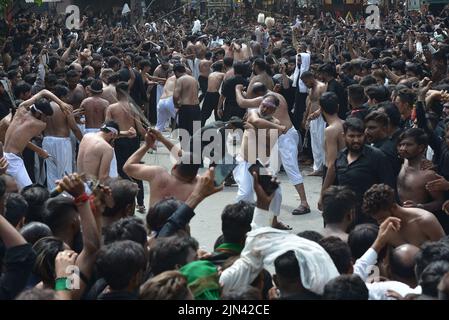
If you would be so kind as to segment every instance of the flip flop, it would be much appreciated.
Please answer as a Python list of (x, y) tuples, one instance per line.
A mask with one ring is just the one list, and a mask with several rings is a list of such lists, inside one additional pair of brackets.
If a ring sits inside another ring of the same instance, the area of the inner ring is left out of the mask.
[(304, 206), (300, 205), (297, 209), (295, 209), (292, 211), (292, 215), (303, 215), (311, 212), (310, 208), (308, 208)]
[(281, 230), (292, 230), (292, 226), (291, 228), (290, 226), (283, 223), (279, 221), (278, 221), (276, 225), (271, 227)]

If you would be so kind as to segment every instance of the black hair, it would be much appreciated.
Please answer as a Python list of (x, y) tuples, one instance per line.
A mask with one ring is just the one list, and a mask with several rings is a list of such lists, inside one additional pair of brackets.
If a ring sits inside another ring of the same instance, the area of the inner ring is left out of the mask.
[(449, 272), (449, 261), (440, 260), (431, 263), (424, 269), (419, 280), (419, 284), (422, 289), (422, 294), (437, 298), (438, 296), (438, 285), (441, 280), (445, 274)]
[(51, 237), (53, 234), (51, 230), (46, 224), (39, 222), (31, 222), (27, 224), (20, 230), (21, 234), (27, 242), (33, 245), (39, 240), (46, 237)]
[(327, 114), (333, 115), (337, 113), (339, 108), (339, 104), (337, 95), (333, 92), (326, 92), (321, 95), (321, 96), (319, 100), (320, 106), (324, 112), (329, 113)]
[(161, 200), (152, 206), (148, 211), (146, 218), (147, 226), (149, 230), (156, 231), (160, 231), (167, 221), (170, 216), (182, 205), (182, 202), (173, 198), (165, 199)]
[(366, 223), (368, 224), (362, 224), (358, 225), (349, 233), (348, 240), (348, 244), (350, 248), (353, 260), (356, 260), (363, 256), (368, 249), (372, 246), (377, 237), (379, 228), (376, 224)]
[(398, 127), (400, 125), (401, 119), (401, 115), (399, 110), (394, 103), (393, 103), (389, 101), (386, 101), (379, 104), (379, 107), (383, 108), (389, 119), (389, 123), (393, 125), (394, 127)]
[(31, 85), (26, 82), (22, 81), (21, 80), (14, 88), (14, 96), (17, 98), (19, 98), (21, 94), (27, 93), (27, 92), (31, 91)]
[(372, 76), (370, 75), (366, 75), (368, 76), (364, 76), (360, 81), (359, 84), (363, 86), (364, 87), (371, 85), (373, 85), (377, 83), (376, 79)]
[(267, 66), (266, 62), (262, 59), (260, 58), (258, 58), (254, 60), (254, 65), (257, 66), (258, 69), (262, 71), (266, 71), (267, 67)]
[(277, 276), (294, 281), (301, 281), (299, 264), (294, 251), (290, 250), (277, 257), (274, 261), (275, 272)]
[(348, 273), (352, 265), (352, 257), (349, 245), (338, 237), (330, 236), (332, 237), (327, 237), (320, 240), (319, 243), (326, 251), (329, 255), (333, 261), (337, 269), (340, 274), (344, 274)]
[(224, 67), (225, 66), (229, 68), (233, 66), (234, 64), (234, 59), (231, 57), (225, 57), (223, 60)]
[(245, 72), (246, 74), (248, 68), (246, 64), (242, 62), (237, 62), (233, 64), (234, 72), (234, 73), (240, 75), (245, 75)]
[(70, 71), (67, 71), (66, 76), (67, 79), (71, 79), (79, 76), (79, 74), (76, 70), (72, 69), (68, 70)]
[(406, 63), (402, 60), (398, 59), (399, 60), (395, 60), (392, 64), (391, 62), (391, 68), (394, 69), (401, 71), (402, 73), (406, 73), (405, 72)]
[(2, 176), (0, 179), (0, 198), (4, 196), (6, 192), (6, 183)]
[(49, 199), (46, 204), (46, 210), (44, 216), (44, 223), (49, 226), (52, 231), (54, 235), (63, 233), (73, 220), (74, 216), (78, 216), (78, 211), (77, 207), (72, 199), (64, 196), (60, 196)]
[(379, 102), (383, 102), (389, 100), (390, 94), (390, 93), (386, 87), (382, 85), (370, 85), (365, 89), (365, 93), (370, 99), (374, 99), (375, 100), (379, 103)]
[(106, 122), (105, 123), (100, 129), (102, 132), (108, 133), (112, 131), (106, 128), (109, 127), (113, 128), (117, 130), (117, 132), (121, 132), (120, 131), (118, 124), (115, 121), (111, 120), (110, 120)]
[(66, 96), (69, 92), (69, 88), (65, 86), (61, 85), (56, 85), (53, 89), (53, 93), (60, 99)]
[(184, 65), (180, 64), (175, 64), (173, 67), (173, 72), (184, 73), (186, 72), (186, 69)]
[(313, 78), (312, 79), (314, 78), (314, 74), (310, 71), (306, 71), (302, 73), (300, 77), (301, 80), (309, 79)]
[(364, 88), (362, 85), (356, 84), (352, 84), (347, 87), (348, 92), (348, 96), (356, 103), (358, 104), (362, 104), (366, 102), (367, 100), (364, 90)]
[(414, 92), (411, 89), (407, 88), (403, 88), (405, 89), (400, 89), (397, 93), (397, 95), (401, 101), (401, 102), (409, 104), (411, 107), (415, 101), (416, 96)]
[(362, 208), (363, 212), (369, 215), (376, 215), (380, 211), (384, 210), (388, 210), (396, 203), (395, 198), (395, 194), (393, 188), (385, 184), (374, 184), (364, 193), (363, 198)]
[[(44, 98), (42, 98), (35, 102), (34, 107), (38, 110), (40, 111), (47, 116), (52, 116), (53, 114), (53, 110), (48, 100)], [(31, 109), (34, 114), (36, 112), (32, 109)]]
[(357, 275), (341, 275), (331, 280), (325, 285), (323, 295), (323, 300), (368, 300), (369, 296), (369, 292), (367, 287), (361, 278)]
[(343, 124), (344, 135), (345, 134), (350, 130), (353, 131), (360, 133), (364, 133), (365, 128), (364, 125), (363, 121), (361, 119), (354, 117), (349, 117)]
[(423, 129), (419, 128), (410, 128), (403, 132), (399, 137), (398, 142), (400, 142), (405, 139), (410, 138), (411, 138), (419, 145), (423, 145), (427, 146), (429, 142), (429, 140), (428, 136)]
[(110, 68), (114, 68), (112, 67), (118, 64), (120, 65), (121, 63), (120, 59), (115, 56), (111, 56), (108, 60), (108, 67)]
[(11, 193), (7, 195), (5, 203), (5, 217), (12, 226), (17, 227), (20, 221), (24, 218), (28, 208), (28, 204), (21, 194)]
[(21, 191), (21, 195), (24, 197), (28, 204), (28, 209), (26, 215), (25, 224), (33, 221), (43, 222), (43, 218), (45, 207), (45, 203), (50, 195), (49, 191), (44, 187), (38, 184), (34, 184), (29, 186), (24, 187)]
[(322, 239), (324, 238), (323, 235), (322, 235), (316, 231), (310, 230), (307, 230), (300, 232), (296, 235), (303, 238), (317, 243)]
[(336, 69), (335, 65), (331, 63), (326, 63), (324, 64), (319, 66), (318, 68), (318, 72), (326, 74), (330, 76), (335, 77), (337, 76)]
[(388, 127), (389, 121), (388, 115), (384, 112), (375, 110), (375, 111), (370, 112), (364, 119), (365, 124), (366, 123), (369, 121), (373, 121), (379, 124), (384, 127)]
[(36, 258), (33, 270), (34, 274), (47, 285), (54, 287), (56, 277), (55, 270), (55, 259), (58, 253), (64, 250), (64, 244), (62, 240), (58, 238), (54, 237), (47, 237), (39, 240), (32, 246), (36, 254)]
[(111, 243), (102, 247), (99, 251), (96, 263), (99, 275), (103, 277), (112, 290), (123, 290), (128, 287), (132, 278), (138, 274), (138, 272), (145, 270), (146, 262), (146, 258), (144, 248), (136, 242), (129, 240), (124, 240)]
[(176, 265), (184, 266), (187, 262), (187, 256), (189, 252), (189, 249), (194, 251), (198, 250), (198, 243), (193, 237), (189, 237), (171, 236), (173, 237), (161, 238), (157, 238), (155, 245), (151, 247), (149, 261), (151, 274), (156, 275), (166, 271), (176, 269)]
[(440, 260), (449, 261), (449, 243), (442, 241), (436, 242), (426, 242), (421, 246), (419, 251), (415, 259), (416, 264), (415, 269), (416, 278), (419, 279), (421, 278), (421, 275), (426, 267), (432, 263)]
[(212, 66), (212, 68), (211, 66), (213, 72), (222, 72), (224, 67), (224, 65), (222, 61), (217, 61), (219, 62), (215, 62)]
[(415, 265), (415, 260), (416, 256), (410, 260), (411, 259), (404, 259), (404, 255), (401, 255), (401, 251), (404, 246), (412, 246), (408, 244), (404, 244), (392, 250), (389, 250), (388, 260), (391, 271), (391, 273), (405, 279), (415, 279), (415, 273), (414, 269)]
[(325, 190), (322, 197), (323, 213), (323, 219), (325, 224), (334, 223), (339, 223), (343, 221), (346, 214), (356, 207), (356, 196), (354, 192), (347, 186), (332, 186)]
[(253, 86), (253, 93), (257, 95), (262, 95), (266, 94), (267, 90), (267, 88), (264, 83), (259, 82), (255, 82)]
[(242, 243), (246, 237), (246, 233), (251, 230), (251, 223), (253, 218), (254, 208), (255, 208), (253, 204), (242, 201), (237, 202), (239, 203), (231, 204), (227, 205), (224, 209), (221, 216), (222, 224), (222, 230), (225, 242), (236, 243)]
[(104, 230), (104, 244), (106, 245), (118, 241), (126, 240), (130, 240), (139, 244), (144, 247), (147, 242), (147, 233), (144, 224), (142, 220), (136, 217), (126, 217), (114, 222)]
[(118, 178), (114, 178), (107, 183), (111, 190), (113, 201), (114, 199), (114, 207), (104, 211), (102, 216), (113, 216), (119, 213), (125, 209), (129, 206), (135, 204), (135, 198), (139, 190), (138, 185), (130, 180)]

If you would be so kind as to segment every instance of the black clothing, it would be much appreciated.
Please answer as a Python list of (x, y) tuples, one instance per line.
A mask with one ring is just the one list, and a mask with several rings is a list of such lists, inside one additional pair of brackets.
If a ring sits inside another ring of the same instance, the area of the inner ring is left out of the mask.
[(248, 86), (248, 82), (243, 76), (237, 75), (232, 77), (225, 80), (222, 85), (221, 93), (225, 97), (224, 108), (223, 121), (228, 121), (232, 116), (236, 116), (240, 118), (243, 118), (247, 110), (239, 107), (236, 100), (235, 89), (236, 85), (241, 84), (245, 87)]
[[(207, 120), (208, 120), (214, 110), (214, 116), (216, 113), (216, 109), (218, 105), (220, 94), (217, 92), (206, 92), (204, 98), (201, 111), (202, 115), (202, 126), (204, 126)], [(214, 119), (217, 119), (216, 115)]]
[(347, 93), (343, 86), (335, 79), (331, 79), (327, 84), (327, 92), (333, 92), (337, 95), (339, 104), (338, 116), (342, 119), (345, 119), (345, 117), (348, 111)]
[(184, 129), (188, 131), (191, 137), (193, 135), (194, 131), (194, 121), (197, 121), (199, 126), (200, 125), (201, 119), (201, 110), (199, 106), (200, 105), (181, 105), (178, 112), (178, 128)]

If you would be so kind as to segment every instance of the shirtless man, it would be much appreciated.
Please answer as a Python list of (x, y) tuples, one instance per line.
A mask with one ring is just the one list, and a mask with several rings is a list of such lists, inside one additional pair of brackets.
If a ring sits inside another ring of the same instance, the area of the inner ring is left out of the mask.
[(163, 88), (163, 92), (157, 105), (157, 120), (156, 129), (162, 133), (164, 131), (167, 123), (170, 119), (175, 119), (176, 115), (176, 112), (173, 100), (173, 94), (176, 83), (176, 76), (174, 75), (167, 79)]
[(94, 80), (91, 85), (87, 87), (89, 97), (83, 100), (81, 104), (81, 108), (84, 109), (86, 121), (85, 133), (98, 132), (105, 120), (106, 109), (108, 108), (109, 102), (101, 97), (103, 90), (103, 86), (100, 80)]
[[(278, 139), (278, 148), (281, 161), (290, 181), (297, 191), (300, 198), (300, 203), (299, 207), (293, 210), (292, 215), (302, 215), (310, 212), (310, 207), (307, 201), (304, 185), (304, 181), (300, 171), (297, 159), (298, 153), (299, 134), (293, 126), (288, 113), (288, 106), (284, 97), (277, 93), (267, 91), (264, 84), (255, 82), (253, 86), (253, 91), (258, 97), (251, 99), (245, 99), (242, 93), (243, 85), (236, 85), (236, 96), (238, 105), (242, 108), (254, 108), (263, 101), (263, 96), (268, 92), (276, 97), (280, 101), (279, 106), (275, 111), (274, 116), (280, 123), (275, 123), (268, 121), (259, 116), (254, 110), (249, 110), (248, 115), (248, 122), (255, 127), (259, 129), (275, 129), (281, 134)], [(280, 168), (274, 168), (277, 173)]]
[(170, 174), (164, 167), (153, 165), (140, 164), (142, 159), (150, 148), (154, 148), (154, 145), (157, 139), (164, 140), (163, 136), (155, 130), (149, 130), (145, 136), (145, 144), (140, 147), (127, 161), (123, 169), (126, 174), (131, 177), (137, 179), (144, 180), (148, 182), (151, 190), (150, 195), (149, 208), (161, 200), (171, 197), (181, 201), (186, 201), (194, 189), (197, 179), (197, 173), (200, 165), (182, 163), (173, 165)]
[[(119, 82), (117, 85), (117, 92), (118, 102), (109, 106), (106, 111), (106, 122), (111, 120), (118, 124), (119, 128), (119, 131), (126, 131), (133, 127), (138, 133), (139, 131), (140, 136), (144, 137), (146, 133), (142, 126), (141, 120), (137, 117), (135, 115), (128, 101), (128, 97), (124, 93), (128, 93), (128, 84), (125, 82)], [(140, 146), (140, 140), (138, 136), (133, 137), (117, 137), (114, 142), (114, 148), (117, 161), (117, 165), (118, 173), (122, 178), (129, 179), (123, 170), (123, 166), (128, 159)], [(137, 183), (139, 187), (139, 191), (137, 196), (138, 208), (139, 212), (145, 213), (144, 198), (144, 193), (142, 181), (138, 179)]]
[(113, 141), (119, 134), (119, 125), (113, 121), (108, 121), (102, 126), (98, 132), (85, 134), (82, 139), (79, 147), (79, 151), (77, 160), (78, 170), (79, 173), (84, 173), (93, 178), (103, 181), (110, 177), (111, 162), (112, 162), (114, 154), (114, 150), (111, 145)]
[(6, 132), (5, 136), (4, 155), (9, 165), (7, 171), (14, 178), (21, 189), (32, 184), (32, 182), (25, 168), (21, 155), (23, 151), (33, 137), (40, 135), (46, 129), (46, 117), (53, 115), (53, 110), (48, 100), (42, 98), (47, 98), (58, 103), (62, 110), (70, 109), (71, 107), (62, 101), (53, 94), (46, 90), (42, 90), (30, 99), (22, 103), (17, 110)]
[(306, 102), (306, 110), (304, 114), (303, 125), (304, 128), (309, 128), (311, 137), (311, 143), (314, 163), (313, 164), (313, 172), (308, 175), (311, 176), (322, 176), (325, 156), (324, 149), (324, 135), (326, 124), (322, 116), (317, 117), (313, 119), (309, 119), (309, 115), (320, 109), (319, 99), (324, 92), (326, 92), (327, 88), (326, 84), (315, 79), (313, 73), (306, 71), (301, 74), (300, 78), (309, 90)]
[(389, 186), (382, 184), (375, 184), (364, 193), (362, 209), (376, 220), (380, 224), (386, 219), (391, 216), (395, 217), (400, 219), (400, 228), (389, 240), (389, 244), (394, 247), (404, 244), (412, 244), (419, 247), (426, 241), (438, 241), (445, 235), (443, 229), (434, 215), (428, 211), (418, 208), (406, 208), (396, 204), (394, 190)]
[(212, 111), (215, 111), (215, 117), (217, 120), (218, 116), (216, 114), (220, 96), (219, 92), (224, 76), (224, 65), (222, 61), (216, 61), (212, 66), (212, 70), (213, 72), (209, 74), (207, 86), (207, 91), (205, 94), (204, 100), (201, 111), (202, 115), (202, 126), (204, 126), (206, 122), (212, 114)]
[(211, 72), (211, 66), (213, 62), (210, 55), (208, 60), (206, 56), (205, 58), (200, 60), (199, 65), (199, 74), (198, 81), (201, 92), (199, 99), (200, 103), (202, 101), (208, 89), (208, 79), (209, 75)]
[(325, 129), (324, 134), (325, 165), (323, 169), (323, 182), (320, 199), (318, 203), (318, 209), (322, 211), (322, 196), (325, 190), (333, 184), (336, 177), (335, 163), (338, 153), (346, 147), (343, 132), (343, 120), (340, 119), (338, 115), (338, 98), (334, 92), (326, 92), (319, 98), (320, 110), (321, 114), (328, 125)]
[(256, 82), (260, 82), (264, 84), (268, 90), (272, 91), (274, 87), (274, 83), (271, 77), (266, 73), (267, 65), (263, 59), (257, 58), (253, 63), (253, 72), (254, 76), (252, 77), (250, 82), (248, 86), (247, 95), (248, 98), (254, 98), (255, 96), (253, 93), (253, 87)]
[[(268, 163), (274, 146), (278, 140), (279, 130), (270, 128), (265, 122), (272, 122), (277, 125), (280, 125), (280, 121), (274, 117), (274, 113), (280, 106), (280, 101), (276, 95), (272, 93), (268, 93), (262, 98), (258, 109), (254, 110), (252, 114), (257, 114), (258, 119), (251, 119), (251, 114), (248, 117), (249, 128), (244, 132), (240, 151), (236, 159), (238, 164), (233, 171), (234, 178), (238, 185), (238, 189), (236, 201), (241, 201), (254, 202), (253, 177), (249, 171), (250, 166), (258, 160), (266, 167)], [(292, 228), (277, 220), (280, 212), (282, 197), (281, 187), (277, 187), (274, 197), (270, 205), (270, 211), (274, 213), (274, 217), (272, 223), (273, 227), (285, 230)], [(266, 120), (263, 124), (261, 120)]]
[(173, 70), (176, 77), (176, 82), (173, 94), (173, 99), (175, 107), (179, 108), (178, 115), (178, 128), (187, 130), (191, 137), (193, 134), (195, 120), (199, 126), (201, 122), (201, 111), (199, 106), (198, 93), (198, 84), (194, 77), (191, 76), (186, 73), (186, 68), (180, 64), (174, 66)]
[(168, 59), (163, 58), (160, 65), (156, 67), (155, 71), (153, 72), (153, 76), (150, 76), (149, 79), (157, 82), (156, 97), (156, 103), (157, 105), (162, 97), (166, 80), (172, 75), (170, 64), (168, 60)]
[(109, 104), (112, 104), (117, 102), (117, 95), (115, 87), (118, 82), (120, 76), (111, 69), (103, 69), (101, 73), (100, 78), (102, 80), (103, 84), (103, 92), (101, 95), (101, 97), (109, 102)]
[(186, 50), (185, 61), (192, 74), (193, 78), (197, 81), (199, 76), (199, 67), (200, 59), (197, 58), (196, 50), (196, 46), (194, 44), (190, 43), (187, 46)]
[(438, 178), (436, 172), (432, 170), (421, 170), (421, 164), (424, 157), (423, 155), (428, 145), (428, 138), (423, 129), (411, 128), (401, 134), (398, 141), (398, 154), (404, 161), (397, 179), (397, 189), (400, 202), (403, 206), (408, 208), (413, 207), (420, 208), (436, 214), (440, 212), (445, 198), (444, 193), (440, 191), (429, 191), (426, 187), (427, 183)]
[(69, 92), (66, 98), (67, 103), (68, 103), (73, 106), (74, 109), (78, 109), (80, 107), (81, 103), (85, 98), (85, 91), (82, 85), (79, 83), (80, 79), (80, 73), (79, 73), (75, 70), (69, 70), (66, 75), (66, 81), (68, 82)]
[[(78, 141), (82, 140), (82, 134), (76, 122), (71, 109), (63, 112), (55, 102), (49, 102), (53, 111), (53, 115), (47, 119), (47, 125), (44, 132), (44, 137), (42, 142), (42, 146), (46, 151), (52, 155), (52, 158), (47, 158), (46, 165), (47, 183), (47, 187), (51, 190), (56, 187), (56, 180), (62, 179), (67, 173), (72, 173), (73, 163), (73, 155), (72, 144), (70, 138), (70, 132), (72, 131)], [(67, 87), (59, 86), (55, 86), (55, 92), (60, 99), (64, 100), (69, 91)]]

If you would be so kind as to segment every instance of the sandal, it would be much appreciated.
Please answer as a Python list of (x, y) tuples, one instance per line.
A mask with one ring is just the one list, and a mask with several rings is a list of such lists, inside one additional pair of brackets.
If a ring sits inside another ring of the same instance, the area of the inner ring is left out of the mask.
[(140, 206), (137, 206), (137, 211), (140, 213), (144, 214), (146, 211), (146, 209), (144, 205)]
[(323, 175), (323, 171), (314, 171), (306, 175), (309, 176), (315, 176), (322, 177)]
[(293, 210), (292, 215), (303, 215), (311, 212), (310, 208), (306, 207), (302, 205), (299, 206), (299, 207)]
[(279, 221), (274, 225), (272, 226), (273, 228), (281, 230), (292, 230), (292, 226), (291, 228), (290, 226), (283, 223)]

